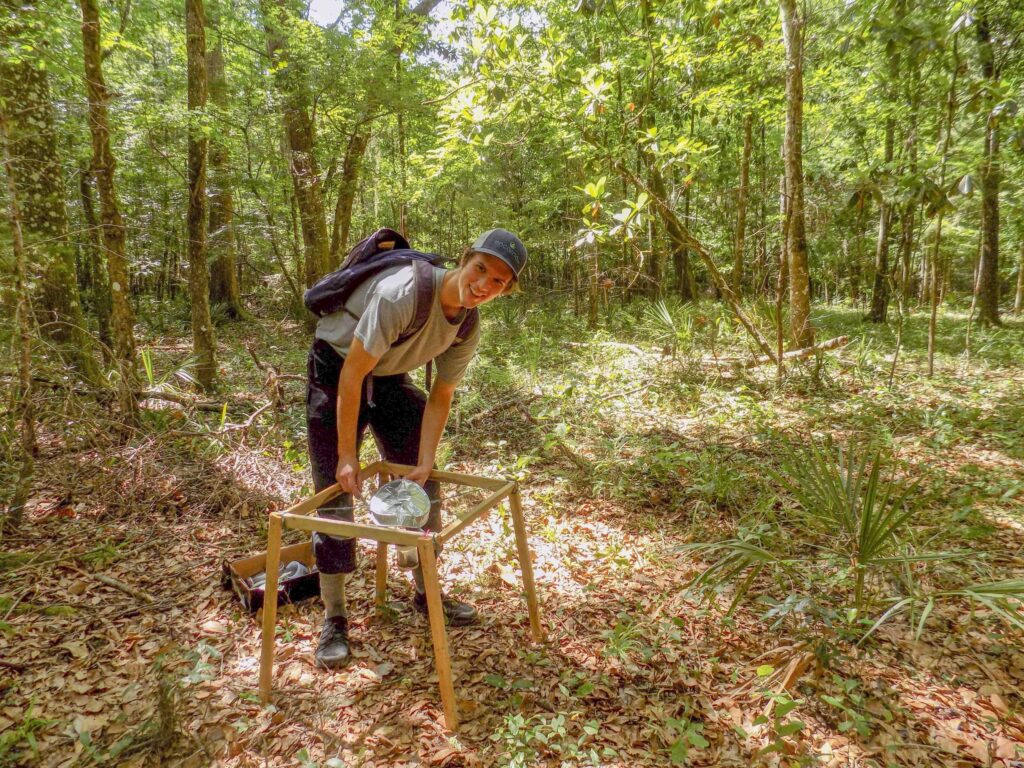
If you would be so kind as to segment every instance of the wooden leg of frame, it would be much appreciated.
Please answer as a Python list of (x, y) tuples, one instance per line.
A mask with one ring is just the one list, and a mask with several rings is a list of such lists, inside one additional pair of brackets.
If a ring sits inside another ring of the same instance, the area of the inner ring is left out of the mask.
[(269, 703), (272, 683), (277, 605), (278, 581), (282, 533), (282, 518), (277, 514), (271, 514), (268, 529), (268, 543), (266, 565), (266, 579), (264, 591), (262, 642), (259, 687), (262, 704)]
[(425, 536), (417, 546), (424, 581), (435, 661), (446, 726), (452, 733), (458, 729), (458, 718), (442, 600), (433, 541)]
[(388, 544), (385, 542), (377, 542), (376, 569), (376, 582), (375, 605), (378, 610), (382, 609), (386, 605), (387, 595), (388, 557)]
[(518, 487), (509, 495), (509, 502), (514, 528), (519, 560), (527, 602), (532, 634), (536, 642), (544, 642), (544, 634), (541, 622), (526, 528), (522, 508), (520, 491)]

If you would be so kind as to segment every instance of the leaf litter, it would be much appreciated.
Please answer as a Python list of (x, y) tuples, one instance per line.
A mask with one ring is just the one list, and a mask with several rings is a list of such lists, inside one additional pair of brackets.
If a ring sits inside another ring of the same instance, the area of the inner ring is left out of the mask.
[[(614, 446), (610, 472), (600, 443), (628, 420), (655, 442), (668, 440), (678, 452), (725, 451), (757, 461), (765, 449), (742, 425), (711, 418), (718, 407), (749, 407), (725, 388), (695, 413), (675, 412), (667, 362), (646, 359), (611, 384), (623, 392), (655, 380), (635, 397), (604, 400), (590, 435), (560, 434), (530, 468), (523, 492), (548, 643), (532, 645), (508, 516), (493, 514), (451, 545), (443, 555), (443, 577), (456, 595), (475, 602), (484, 617), (482, 625), (448, 631), (462, 727), (456, 735), (443, 730), (427, 624), (410, 606), (411, 584), (402, 572), (391, 570), (389, 611), (373, 615), (373, 553), (365, 545), (348, 590), (354, 660), (348, 668), (328, 675), (311, 665), (322, 613), (315, 601), (280, 609), (273, 706), (261, 707), (256, 696), (260, 626), (219, 583), (222, 562), (264, 549), (266, 514), (299, 498), (306, 482), (265, 435), (240, 435), (226, 451), (212, 451), (169, 433), (76, 446), (51, 433), (26, 525), (5, 554), (0, 623), (0, 743), (9, 762), (40, 765), (313, 766), (666, 765), (673, 761), (695, 765), (1024, 765), (1024, 655), (1015, 642), (981, 614), (968, 621), (952, 607), (935, 608), (932, 630), (918, 641), (906, 624), (886, 624), (867, 651), (836, 642), (828, 649), (780, 634), (749, 605), (723, 621), (722, 611), (690, 600), (681, 588), (706, 565), (679, 549), (696, 530), (729, 530), (728, 505), (693, 463), (661, 477), (653, 465), (637, 476), (625, 464), (646, 454), (631, 444)], [(544, 400), (494, 415), (492, 425), (466, 425), (449, 469), (480, 474), (501, 473), (518, 444), (532, 441), (549, 420)], [(1021, 459), (976, 435), (937, 456), (928, 430), (909, 430), (897, 436), (904, 462), (928, 465), (938, 488), (954, 485), (971, 462), (1024, 477)], [(1020, 573), (1021, 530), (1008, 525), (1000, 557)], [(802, 404), (776, 395), (777, 421), (809, 425)], [(993, 501), (986, 501), (1003, 519), (1020, 524), (1019, 500)], [(604, 488), (582, 476), (588, 466), (608, 479)], [(930, 395), (938, 404), (957, 394), (937, 387)], [(509, 435), (509, 446), (487, 442), (491, 432)]]

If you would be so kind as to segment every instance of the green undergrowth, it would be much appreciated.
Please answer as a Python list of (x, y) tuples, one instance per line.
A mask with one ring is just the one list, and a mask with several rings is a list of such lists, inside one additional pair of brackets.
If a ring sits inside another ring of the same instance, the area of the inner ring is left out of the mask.
[[(482, 412), (499, 400), (515, 403), (474, 426), (466, 438), (483, 441), (491, 452), (521, 457), (535, 478), (569, 477), (564, 493), (607, 499), (628, 512), (622, 521), (656, 518), (683, 540), (714, 541), (723, 534), (764, 547), (764, 557), (784, 560), (798, 537), (779, 523), (780, 510), (794, 507), (794, 478), (808, 456), (794, 458), (792, 445), (869, 445), (892, 476), (893, 495), (913, 488), (914, 513), (900, 530), (879, 533), (903, 572), (890, 574), (903, 589), (849, 599), (859, 571), (828, 565), (799, 575), (828, 598), (815, 602), (798, 593), (766, 587), (753, 559), (714, 582), (718, 590), (765, 586), (760, 605), (768, 624), (795, 615), (797, 624), (854, 622), (851, 640), (862, 636), (890, 608), (887, 619), (907, 610), (922, 629), (937, 595), (965, 604), (980, 601), (990, 619), (1004, 606), (1017, 618), (1017, 591), (990, 596), (996, 585), (1020, 575), (1000, 568), (1001, 556), (1021, 547), (1022, 531), (999, 521), (1024, 522), (1024, 483), (1020, 472), (1024, 438), (1024, 325), (1010, 319), (999, 329), (973, 328), (967, 355), (966, 317), (948, 312), (939, 318), (935, 377), (926, 377), (927, 314), (905, 317), (902, 346), (893, 372), (897, 317), (886, 326), (867, 323), (858, 309), (819, 307), (814, 316), (818, 340), (847, 335), (851, 341), (841, 350), (788, 366), (787, 376), (777, 381), (773, 365), (735, 372), (708, 363), (751, 356), (747, 335), (721, 305), (638, 302), (616, 309), (593, 331), (564, 304), (539, 309), (520, 300), (507, 302), (487, 322), (481, 357), (469, 378), (466, 408)], [(747, 309), (769, 339), (773, 337), (769, 307), (755, 304)], [(866, 582), (878, 589), (888, 580), (872, 573)], [(968, 586), (987, 585), (980, 596)], [(459, 446), (457, 456), (473, 453)]]

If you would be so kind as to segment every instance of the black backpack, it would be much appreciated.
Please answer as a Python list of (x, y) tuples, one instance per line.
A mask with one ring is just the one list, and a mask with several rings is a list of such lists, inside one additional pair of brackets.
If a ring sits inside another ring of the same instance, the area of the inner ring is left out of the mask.
[[(414, 268), (415, 308), (413, 321), (396, 340), (396, 344), (404, 342), (421, 330), (429, 315), (433, 299), (433, 267), (442, 265), (443, 260), (441, 256), (411, 249), (406, 238), (392, 228), (381, 228), (352, 248), (338, 269), (324, 276), (304, 292), (304, 305), (319, 318), (344, 310), (358, 321), (359, 317), (347, 309), (346, 302), (363, 281), (387, 269), (411, 264)], [(468, 312), (457, 333), (455, 343), (460, 343), (471, 335), (479, 320), (478, 310), (474, 308)], [(430, 367), (428, 362), (427, 385), (429, 389)]]

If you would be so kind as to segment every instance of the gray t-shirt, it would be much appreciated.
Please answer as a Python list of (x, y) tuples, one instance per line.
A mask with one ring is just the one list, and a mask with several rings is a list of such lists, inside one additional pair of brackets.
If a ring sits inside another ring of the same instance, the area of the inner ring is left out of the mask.
[(353, 337), (358, 338), (369, 354), (380, 358), (373, 371), (374, 375), (384, 376), (410, 372), (432, 360), (439, 378), (450, 383), (459, 383), (475, 353), (479, 339), (479, 323), (463, 342), (453, 343), (467, 312), (464, 308), (456, 319), (449, 321), (444, 313), (440, 298), (441, 281), (448, 270), (433, 266), (433, 301), (429, 315), (421, 330), (398, 345), (394, 343), (413, 322), (415, 311), (414, 268), (408, 265), (388, 269), (368, 279), (358, 286), (346, 302), (345, 309), (323, 317), (318, 322), (314, 336), (328, 342), (342, 358), (348, 353)]

